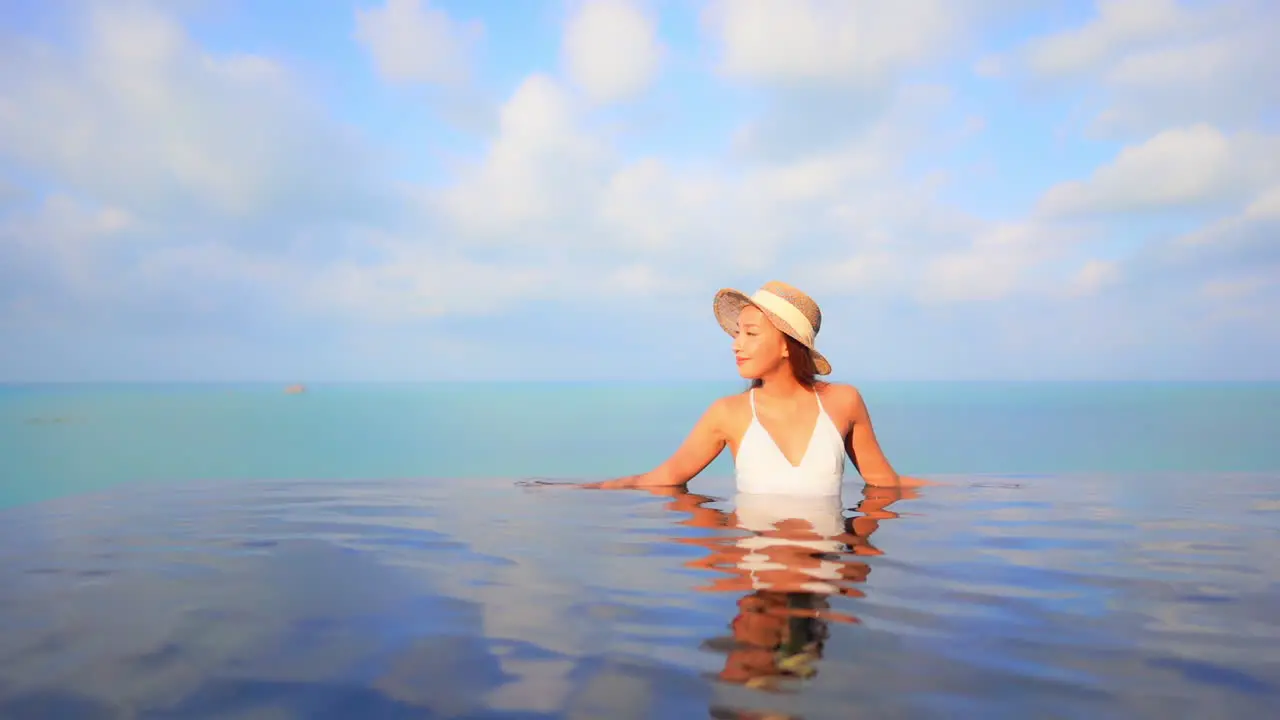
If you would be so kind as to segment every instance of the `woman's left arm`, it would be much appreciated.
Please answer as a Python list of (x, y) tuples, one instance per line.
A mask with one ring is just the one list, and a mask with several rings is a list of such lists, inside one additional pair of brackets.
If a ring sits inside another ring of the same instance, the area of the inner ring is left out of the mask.
[(883, 451), (878, 441), (867, 406), (860, 392), (852, 386), (845, 386), (848, 396), (846, 400), (852, 416), (852, 426), (845, 438), (846, 452), (861, 476), (868, 485), (879, 486), (918, 486), (931, 485), (935, 483), (917, 478), (899, 475), (893, 467)]

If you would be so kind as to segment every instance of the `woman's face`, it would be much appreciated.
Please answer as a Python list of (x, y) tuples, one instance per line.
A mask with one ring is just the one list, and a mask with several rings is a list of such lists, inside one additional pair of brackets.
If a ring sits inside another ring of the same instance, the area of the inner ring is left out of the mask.
[(733, 348), (740, 375), (747, 379), (757, 379), (769, 374), (787, 361), (787, 348), (784, 335), (765, 316), (759, 309), (753, 306), (745, 306), (738, 317), (738, 331), (734, 337)]

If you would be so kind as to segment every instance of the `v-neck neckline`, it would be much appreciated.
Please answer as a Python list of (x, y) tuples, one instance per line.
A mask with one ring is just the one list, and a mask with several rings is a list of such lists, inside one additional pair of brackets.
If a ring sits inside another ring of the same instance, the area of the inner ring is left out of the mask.
[(813, 427), (811, 431), (803, 453), (798, 463), (793, 463), (780, 446), (772, 434), (759, 419), (756, 410), (754, 400), (754, 387), (751, 394), (752, 421), (762, 430), (782, 459), (793, 469), (798, 469), (803, 466), (811, 451), (822, 417), (823, 409), (820, 401), (817, 397), (815, 389), (814, 393), (815, 402), (818, 406)]

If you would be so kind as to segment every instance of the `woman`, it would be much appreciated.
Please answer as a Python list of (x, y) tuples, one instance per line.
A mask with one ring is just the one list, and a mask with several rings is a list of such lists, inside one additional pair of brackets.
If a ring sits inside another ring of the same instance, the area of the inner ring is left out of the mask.
[(737, 488), (740, 493), (840, 496), (846, 453), (866, 483), (877, 486), (912, 486), (927, 482), (898, 475), (879, 446), (866, 405), (858, 391), (851, 385), (818, 381), (817, 376), (831, 374), (831, 364), (814, 348), (821, 321), (820, 310), (810, 297), (788, 284), (769, 281), (751, 297), (732, 289), (721, 289), (714, 298), (714, 313), (721, 327), (734, 338), (733, 347), (740, 375), (752, 382), (748, 392), (718, 399), (705, 412), (677, 451), (658, 467), (638, 475), (583, 485), (590, 488), (639, 488), (683, 485), (707, 467), (727, 445), (734, 457)]

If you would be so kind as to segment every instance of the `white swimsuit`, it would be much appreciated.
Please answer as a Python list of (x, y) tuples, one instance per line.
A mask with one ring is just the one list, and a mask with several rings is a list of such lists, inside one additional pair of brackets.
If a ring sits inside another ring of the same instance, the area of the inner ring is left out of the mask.
[[(750, 397), (752, 419), (740, 443), (735, 463), (737, 489), (736, 512), (739, 526), (758, 534), (738, 539), (737, 545), (749, 552), (737, 565), (751, 574), (753, 588), (764, 589), (775, 585), (758, 577), (761, 572), (786, 570), (812, 579), (791, 588), (823, 593), (835, 592), (841, 565), (826, 558), (780, 563), (769, 556), (780, 551), (795, 556), (795, 550), (809, 556), (843, 552), (843, 542), (832, 539), (845, 531), (841, 491), (844, 471), (845, 451), (843, 438), (815, 392), (819, 410), (814, 430), (799, 465), (793, 466), (756, 418), (753, 389)], [(787, 533), (778, 533), (778, 524), (789, 520)]]
[(756, 418), (753, 388), (750, 393), (751, 422), (741, 440), (735, 460), (736, 485), (739, 492), (762, 494), (813, 495), (840, 495), (845, 463), (845, 451), (843, 437), (825, 410), (817, 393), (818, 417), (809, 442), (798, 466), (793, 466)]

